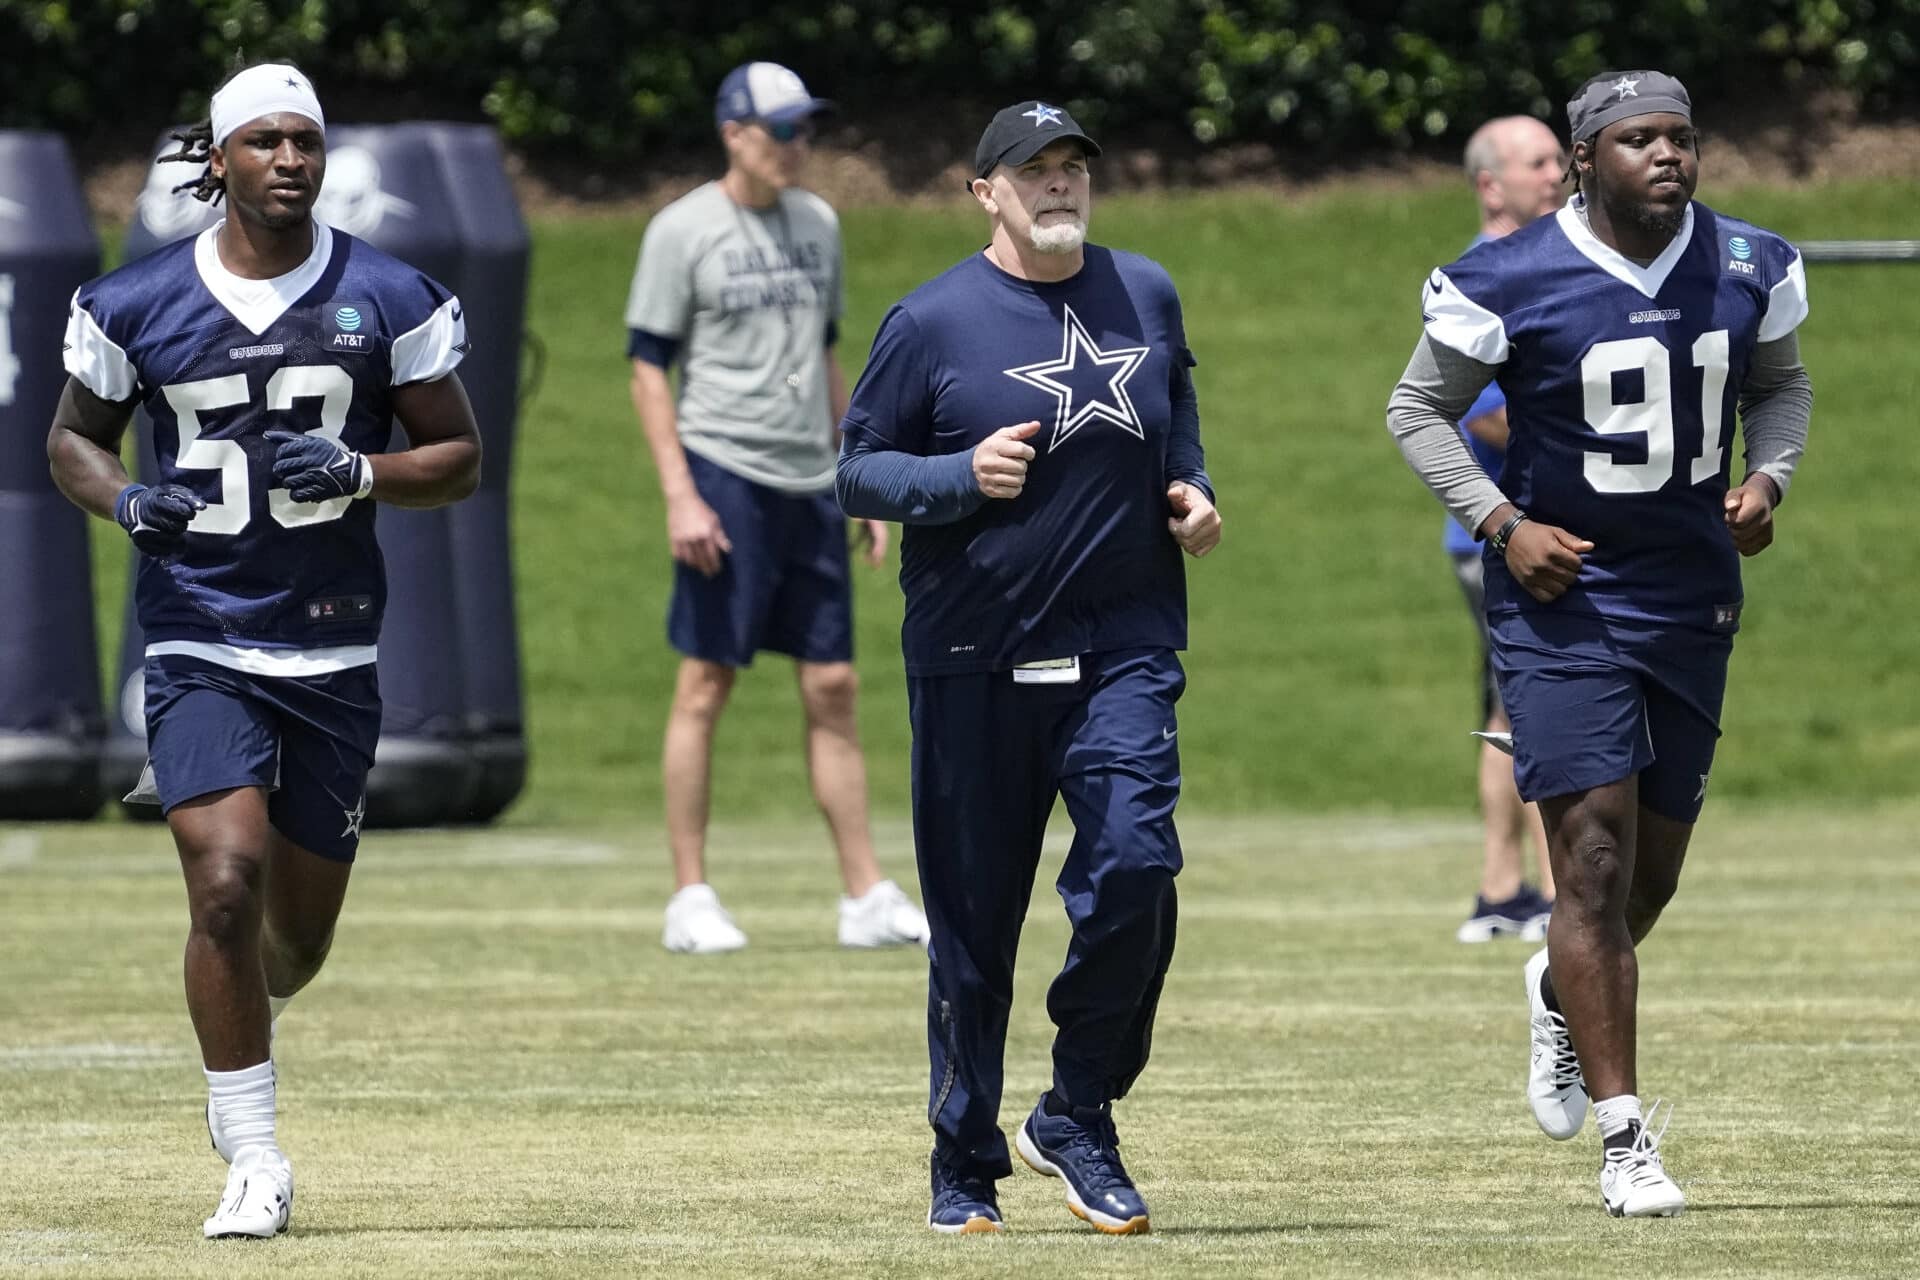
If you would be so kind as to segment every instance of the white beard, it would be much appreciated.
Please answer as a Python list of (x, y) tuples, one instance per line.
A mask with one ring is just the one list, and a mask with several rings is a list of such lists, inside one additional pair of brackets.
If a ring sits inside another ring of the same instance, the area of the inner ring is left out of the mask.
[(1036, 252), (1048, 255), (1070, 254), (1080, 249), (1085, 241), (1087, 227), (1085, 222), (1076, 218), (1072, 222), (1042, 226), (1036, 223), (1029, 226), (1029, 240)]

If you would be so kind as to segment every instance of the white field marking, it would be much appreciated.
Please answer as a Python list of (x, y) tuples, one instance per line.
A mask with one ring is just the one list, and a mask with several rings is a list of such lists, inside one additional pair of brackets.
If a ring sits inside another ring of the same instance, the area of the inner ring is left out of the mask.
[(0, 1068), (42, 1071), (77, 1069), (139, 1070), (158, 1064), (169, 1064), (188, 1060), (188, 1055), (176, 1050), (154, 1046), (105, 1042), (0, 1048)]
[(30, 832), (16, 832), (0, 838), (0, 871), (23, 868), (33, 863), (40, 849), (40, 836)]

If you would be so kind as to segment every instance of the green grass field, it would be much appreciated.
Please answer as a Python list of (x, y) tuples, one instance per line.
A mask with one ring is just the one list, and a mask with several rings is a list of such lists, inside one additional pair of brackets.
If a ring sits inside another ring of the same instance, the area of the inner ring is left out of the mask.
[[(1868, 816), (1818, 809), (1744, 811), (1713, 805), (1680, 896), (1642, 954), (1642, 1091), (1677, 1103), (1664, 1150), (1691, 1203), (1676, 1221), (1614, 1222), (1599, 1207), (1593, 1130), (1557, 1145), (1535, 1131), (1521, 1095), (1526, 1039), (1520, 943), (1455, 944), (1472, 824), (1454, 817), (1188, 819), (1180, 946), (1161, 1010), (1153, 1063), (1118, 1111), (1126, 1156), (1155, 1212), (1153, 1237), (1107, 1240), (1069, 1217), (1051, 1182), (1022, 1171), (1002, 1187), (1006, 1237), (936, 1238), (925, 1230), (924, 962), (917, 953), (844, 954), (831, 946), (834, 885), (824, 838), (786, 824), (722, 824), (715, 857), (752, 948), (721, 960), (670, 957), (658, 948), (658, 870), (627, 829), (371, 836), (329, 968), (280, 1023), (281, 1135), (298, 1174), (294, 1233), (272, 1244), (203, 1243), (197, 1234), (225, 1179), (202, 1129), (203, 1085), (178, 986), (183, 898), (164, 832), (125, 825), (50, 827), (0, 838), (0, 1276), (1003, 1276), (1911, 1276), (1920, 1271), (1920, 1158), (1910, 1100), (1920, 1039), (1912, 804)], [(1066, 944), (1059, 902), (1043, 888), (1034, 899), (1008, 1056), (1010, 1133), (1049, 1074), (1043, 994)], [(1042, 873), (1050, 879), (1065, 846), (1057, 831)]]
[[(1098, 202), (1095, 238), (1160, 257), (1181, 287), (1198, 370), (1205, 439), (1226, 522), (1222, 551), (1193, 568), (1191, 679), (1183, 716), (1188, 806), (1199, 813), (1469, 807), (1477, 700), (1472, 633), (1439, 545), (1442, 512), (1406, 470), (1383, 427), (1384, 400), (1417, 336), (1419, 282), (1470, 235), (1469, 196), (1451, 186), (1429, 190), (1349, 189), (1285, 202), (1247, 191)], [(1920, 764), (1920, 552), (1908, 531), (1913, 500), (1912, 406), (1920, 400), (1920, 369), (1907, 350), (1920, 267), (1812, 267), (1813, 314), (1801, 333), (1817, 396), (1813, 440), (1772, 550), (1748, 564), (1748, 608), (1734, 663), (1715, 794), (1732, 799), (1859, 801), (1911, 795)], [(532, 785), (508, 820), (528, 825), (638, 823), (649, 841), (659, 805), (658, 742), (675, 660), (663, 640), (668, 564), (658, 489), (627, 398), (622, 313), (641, 220), (590, 216), (536, 224), (530, 324), (552, 353), (546, 379), (521, 419), (515, 481), (516, 554), (533, 755)], [(855, 373), (888, 304), (982, 243), (982, 220), (957, 197), (950, 208), (855, 209), (845, 214), (850, 290), (842, 358)], [(787, 662), (775, 658), (743, 678), (721, 733), (715, 802), (720, 813), (773, 815), (807, 808), (797, 700)], [(876, 810), (905, 812), (907, 726), (896, 632), (902, 604), (892, 573), (857, 569), (859, 661)], [(1920, 184), (1890, 183), (1725, 193), (1712, 189), (1703, 198), (1801, 238), (1914, 236)], [(117, 530), (97, 525), (103, 651), (117, 643), (126, 550)]]

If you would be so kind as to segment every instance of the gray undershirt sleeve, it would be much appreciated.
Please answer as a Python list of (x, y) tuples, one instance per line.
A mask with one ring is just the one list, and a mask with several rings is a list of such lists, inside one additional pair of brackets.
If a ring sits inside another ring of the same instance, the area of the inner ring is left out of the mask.
[(1808, 434), (1813, 398), (1811, 380), (1800, 358), (1796, 334), (1791, 332), (1775, 341), (1758, 343), (1739, 394), (1738, 409), (1745, 441), (1747, 474), (1762, 473), (1774, 482), (1783, 501), (1796, 466), (1803, 453)]
[(1482, 521), (1508, 499), (1475, 460), (1456, 426), (1495, 373), (1496, 366), (1482, 364), (1424, 335), (1387, 404), (1387, 426), (1411, 469), (1434, 492), (1456, 521), (1477, 537)]

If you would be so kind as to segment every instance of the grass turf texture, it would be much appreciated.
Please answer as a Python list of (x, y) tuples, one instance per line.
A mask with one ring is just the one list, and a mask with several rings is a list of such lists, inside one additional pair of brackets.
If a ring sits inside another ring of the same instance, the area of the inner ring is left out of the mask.
[[(658, 870), (623, 831), (376, 834), (366, 844), (330, 966), (281, 1023), (282, 1136), (297, 1168), (295, 1230), (271, 1245), (198, 1240), (225, 1177), (202, 1128), (203, 1086), (178, 984), (183, 894), (164, 832), (135, 826), (48, 827), (0, 836), (0, 1275), (113, 1276), (1045, 1275), (1910, 1276), (1920, 1269), (1920, 1172), (1909, 1099), (1920, 1027), (1910, 909), (1919, 888), (1912, 804), (1869, 817), (1816, 810), (1746, 812), (1711, 803), (1680, 896), (1643, 953), (1642, 1089), (1678, 1100), (1665, 1152), (1691, 1203), (1674, 1222), (1614, 1222), (1600, 1208), (1594, 1130), (1559, 1145), (1536, 1132), (1522, 1096), (1526, 1042), (1521, 943), (1455, 944), (1474, 829), (1460, 818), (1190, 818), (1180, 940), (1148, 1070), (1118, 1112), (1125, 1154), (1155, 1212), (1152, 1238), (1111, 1241), (1069, 1217), (1055, 1182), (1021, 1171), (1000, 1186), (1010, 1234), (998, 1239), (938, 1238), (926, 1231), (924, 965), (916, 952), (842, 953), (832, 946), (834, 884), (825, 853), (772, 824), (722, 823), (715, 842), (730, 900), (754, 945), (731, 958), (672, 958), (658, 948)], [(1043, 888), (1029, 922), (1008, 1055), (1008, 1134), (1049, 1077), (1044, 993), (1066, 945), (1062, 910)], [(1042, 870), (1050, 878), (1065, 846), (1057, 830)]]
[[(1222, 550), (1190, 568), (1192, 639), (1182, 737), (1188, 805), (1206, 812), (1471, 805), (1478, 698), (1471, 627), (1439, 545), (1442, 511), (1400, 462), (1383, 425), (1385, 399), (1418, 335), (1418, 292), (1427, 270), (1454, 257), (1472, 232), (1469, 194), (1451, 188), (1354, 190), (1287, 202), (1250, 192), (1104, 200), (1095, 206), (1095, 238), (1162, 259), (1180, 287), (1195, 352), (1205, 440), (1226, 523)], [(1920, 557), (1910, 536), (1912, 420), (1920, 372), (1905, 350), (1920, 267), (1813, 266), (1811, 318), (1800, 332), (1817, 397), (1812, 445), (1769, 552), (1746, 563), (1748, 599), (1713, 785), (1719, 797), (1852, 801), (1910, 794), (1920, 767)], [(516, 561), (533, 760), (531, 785), (510, 820), (543, 825), (637, 818), (650, 827), (659, 808), (658, 747), (676, 662), (663, 637), (669, 569), (658, 486), (628, 400), (621, 314), (642, 220), (587, 216), (536, 224), (529, 322), (552, 356), (544, 383), (521, 417), (515, 481)], [(841, 357), (855, 374), (890, 303), (982, 243), (983, 221), (958, 195), (951, 206), (848, 210), (844, 217), (850, 281)], [(791, 664), (771, 656), (742, 678), (720, 731), (713, 803), (718, 813), (777, 814), (809, 806)], [(907, 730), (894, 572), (855, 567), (863, 729), (876, 811), (905, 812)], [(1703, 199), (1797, 238), (1913, 236), (1919, 184), (1853, 184), (1795, 191), (1702, 192)], [(95, 525), (103, 653), (117, 643), (126, 544), (116, 529)]]

